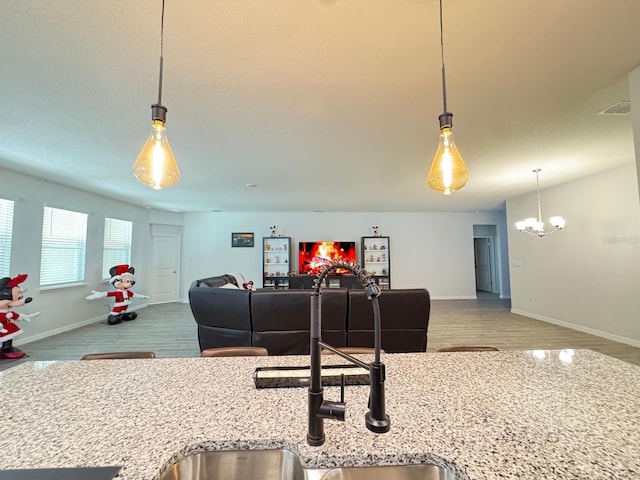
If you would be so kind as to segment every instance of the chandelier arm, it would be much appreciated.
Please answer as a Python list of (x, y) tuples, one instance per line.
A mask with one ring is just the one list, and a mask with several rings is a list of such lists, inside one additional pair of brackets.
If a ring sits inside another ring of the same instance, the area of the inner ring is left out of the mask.
[(557, 231), (561, 229), (557, 227), (553, 227), (546, 231), (541, 231), (539, 232), (534, 230), (529, 227), (519, 231), (529, 234), (534, 236), (543, 237), (551, 234)]

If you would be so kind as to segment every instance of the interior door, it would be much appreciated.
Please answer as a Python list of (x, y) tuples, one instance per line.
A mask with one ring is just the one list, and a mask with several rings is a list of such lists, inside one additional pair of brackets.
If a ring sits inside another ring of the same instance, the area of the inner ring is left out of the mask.
[(179, 300), (179, 281), (180, 237), (176, 235), (152, 235), (152, 271), (150, 283), (150, 303), (174, 302)]
[(483, 291), (492, 292), (492, 277), (491, 270), (493, 263), (492, 255), (493, 251), (491, 238), (474, 238), (475, 265), (476, 277), (476, 289)]

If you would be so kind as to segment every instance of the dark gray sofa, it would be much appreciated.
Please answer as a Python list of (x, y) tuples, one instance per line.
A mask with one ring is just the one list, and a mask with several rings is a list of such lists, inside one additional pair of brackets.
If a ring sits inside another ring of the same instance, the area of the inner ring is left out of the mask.
[[(228, 346), (259, 346), (267, 348), (269, 355), (308, 354), (310, 339), (310, 304), (311, 292), (307, 290), (281, 290), (261, 289), (253, 292), (245, 290), (209, 287), (214, 281), (194, 281), (189, 291), (190, 306), (198, 327), (198, 338), (201, 349)], [(382, 333), (381, 346), (387, 353), (426, 351), (427, 333), (430, 310), (430, 296), (426, 289), (383, 290), (379, 300), (381, 313)], [(322, 340), (336, 347), (373, 347), (373, 309), (370, 301), (366, 299), (363, 290), (352, 290), (340, 288), (325, 288), (321, 294)]]

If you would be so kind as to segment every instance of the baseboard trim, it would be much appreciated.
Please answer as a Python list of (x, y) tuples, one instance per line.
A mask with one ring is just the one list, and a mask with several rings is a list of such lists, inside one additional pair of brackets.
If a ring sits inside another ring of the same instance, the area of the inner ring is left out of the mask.
[[(477, 296), (473, 295), (474, 296), (443, 296), (431, 297), (431, 300), (477, 300)], [(384, 294), (384, 290), (383, 289), (382, 294)]]
[[(105, 320), (108, 316), (103, 314), (103, 315), (71, 324), (34, 335), (17, 337), (14, 341), (14, 345), (17, 346), (23, 345), (73, 330), (85, 326)], [(148, 302), (134, 307), (130, 307), (127, 311), (134, 311), (142, 309), (148, 306)]]
[(640, 348), (640, 340), (637, 340), (625, 337), (599, 330), (573, 323), (568, 322), (545, 316), (512, 308), (511, 313), (517, 314), (549, 323), (568, 328), (621, 343)]

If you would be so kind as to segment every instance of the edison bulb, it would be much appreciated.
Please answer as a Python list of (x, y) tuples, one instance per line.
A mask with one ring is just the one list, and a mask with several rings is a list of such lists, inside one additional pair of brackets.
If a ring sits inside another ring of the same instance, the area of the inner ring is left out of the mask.
[(450, 128), (444, 126), (441, 130), (439, 145), (427, 177), (427, 183), (429, 187), (442, 193), (448, 195), (464, 187), (467, 183), (469, 179), (469, 172), (453, 140), (453, 135)]
[(180, 172), (169, 143), (164, 122), (160, 120), (154, 120), (153, 128), (151, 133), (143, 147), (133, 167), (133, 173), (139, 181), (157, 190), (174, 185), (180, 179)]

